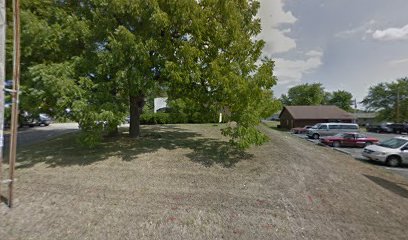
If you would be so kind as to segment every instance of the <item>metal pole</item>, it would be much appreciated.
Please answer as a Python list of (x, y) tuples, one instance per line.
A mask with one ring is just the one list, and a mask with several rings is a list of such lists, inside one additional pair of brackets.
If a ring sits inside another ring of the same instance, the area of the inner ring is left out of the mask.
[(354, 104), (354, 123), (358, 123), (357, 114), (357, 101), (355, 97)]
[(396, 123), (399, 123), (400, 121), (400, 90), (398, 85), (397, 93), (396, 108)]
[(12, 108), (11, 131), (10, 147), (9, 164), (9, 173), (10, 177), (9, 190), (8, 204), (10, 208), (13, 206), (13, 190), (14, 176), (16, 156), (17, 139), (18, 117), (19, 92), (20, 72), (20, 15), (19, 0), (13, 0), (13, 13), (14, 31), (13, 35), (14, 39), (13, 64), (13, 78), (12, 103)]
[(4, 135), (3, 131), (4, 121), (4, 89), (6, 76), (5, 75), (5, 71), (6, 59), (5, 55), (6, 49), (6, 0), (0, 0), (0, 199), (1, 197), (2, 174), (3, 152), (3, 147), (4, 141), (3, 143)]

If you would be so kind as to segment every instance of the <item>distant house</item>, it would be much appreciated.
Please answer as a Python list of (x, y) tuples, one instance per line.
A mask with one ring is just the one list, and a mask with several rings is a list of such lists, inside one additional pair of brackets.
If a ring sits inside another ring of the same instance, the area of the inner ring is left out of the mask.
[(168, 98), (154, 98), (154, 113), (155, 113), (159, 110), (160, 112), (160, 108), (161, 109), (167, 108), (167, 102)]
[(351, 123), (355, 122), (355, 118), (352, 114), (345, 111), (335, 106), (318, 105), (320, 106), (285, 106), (281, 112), (279, 116), (280, 120), (280, 126), (283, 128), (290, 129), (296, 127), (303, 127), (306, 125), (313, 125), (318, 123), (331, 122), (338, 122)]

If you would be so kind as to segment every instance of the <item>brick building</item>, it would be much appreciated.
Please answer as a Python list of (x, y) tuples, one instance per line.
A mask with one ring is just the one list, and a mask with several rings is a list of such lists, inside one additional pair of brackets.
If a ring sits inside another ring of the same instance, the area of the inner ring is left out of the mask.
[(345, 111), (335, 106), (318, 105), (320, 106), (285, 106), (279, 115), (281, 128), (290, 129), (296, 127), (303, 127), (307, 125), (313, 125), (318, 123), (337, 122), (351, 123), (355, 122), (355, 118), (352, 114)]

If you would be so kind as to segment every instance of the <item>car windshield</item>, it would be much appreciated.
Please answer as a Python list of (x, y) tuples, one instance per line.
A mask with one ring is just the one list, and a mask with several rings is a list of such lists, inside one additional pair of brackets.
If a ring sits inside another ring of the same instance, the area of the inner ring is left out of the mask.
[(335, 137), (343, 137), (346, 135), (343, 133), (339, 133), (335, 135), (333, 136)]
[(408, 140), (397, 138), (392, 138), (379, 143), (378, 145), (383, 147), (395, 149), (399, 148), (408, 142)]
[(357, 137), (358, 138), (369, 138), (367, 136), (362, 134), (358, 134)]
[(321, 124), (317, 124), (311, 127), (313, 129), (318, 129)]

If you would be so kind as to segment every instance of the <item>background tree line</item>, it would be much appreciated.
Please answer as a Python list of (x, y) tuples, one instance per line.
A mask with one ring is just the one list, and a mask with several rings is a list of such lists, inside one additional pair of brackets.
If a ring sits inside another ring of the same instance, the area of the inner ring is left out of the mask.
[(402, 122), (408, 122), (408, 78), (404, 77), (392, 82), (384, 83), (380, 83), (374, 86), (370, 87), (368, 95), (364, 98), (362, 102), (369, 111), (373, 111), (378, 112), (378, 119), (385, 121), (391, 121), (399, 123)]
[(303, 84), (293, 87), (289, 89), (287, 95), (283, 94), (280, 99), (283, 105), (334, 105), (347, 111), (352, 111), (353, 109), (351, 105), (354, 105), (352, 93), (342, 90), (331, 92), (326, 92), (324, 88), (321, 83), (314, 83), (312, 84)]
[[(361, 102), (365, 108), (365, 111), (376, 112), (378, 121), (408, 122), (408, 78), (404, 77), (392, 82), (384, 82), (370, 87), (368, 94)], [(340, 90), (332, 92), (326, 92), (321, 83), (314, 83), (312, 84), (303, 84), (290, 88), (287, 94), (282, 95), (280, 99), (283, 105), (335, 105), (347, 111), (352, 111), (355, 104), (352, 94), (346, 91)]]

